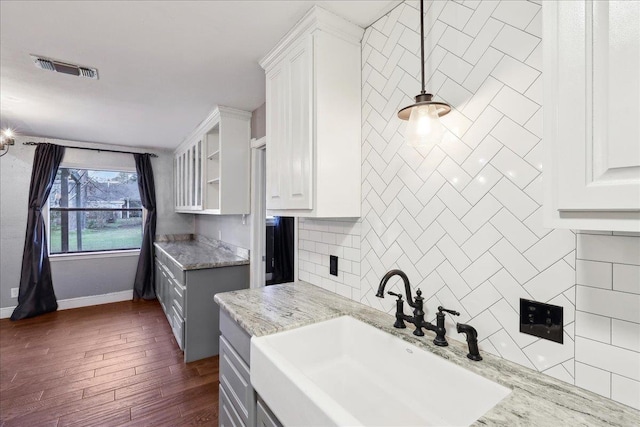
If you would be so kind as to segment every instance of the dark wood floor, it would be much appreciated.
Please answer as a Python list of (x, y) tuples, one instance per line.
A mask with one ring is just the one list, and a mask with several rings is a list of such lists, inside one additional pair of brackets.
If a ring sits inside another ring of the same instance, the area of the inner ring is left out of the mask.
[(183, 353), (179, 350), (160, 305), (155, 302), (124, 302), (55, 312), (34, 318), (13, 322), (7, 319), (0, 320), (0, 426), (157, 426), (218, 425), (218, 358), (214, 357), (187, 364), (183, 364)]

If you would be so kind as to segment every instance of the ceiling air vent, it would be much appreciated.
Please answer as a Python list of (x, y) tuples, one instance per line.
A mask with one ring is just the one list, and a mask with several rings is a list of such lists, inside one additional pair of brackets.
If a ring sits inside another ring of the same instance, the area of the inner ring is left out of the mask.
[(85, 77), (93, 79), (97, 79), (97, 71), (94, 69), (83, 67), (79, 67), (80, 75), (83, 77)]
[(94, 68), (76, 65), (34, 55), (30, 55), (33, 60), (36, 67), (46, 70), (66, 74), (93, 79), (98, 79), (98, 74), (97, 69)]
[(53, 64), (51, 61), (39, 58), (37, 58), (36, 61), (36, 65), (43, 69), (53, 71), (55, 71)]

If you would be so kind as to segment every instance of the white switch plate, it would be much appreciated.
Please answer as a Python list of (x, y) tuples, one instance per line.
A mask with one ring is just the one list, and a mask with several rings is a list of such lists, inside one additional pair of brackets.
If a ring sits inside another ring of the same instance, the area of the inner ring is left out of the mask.
[(11, 288), (10, 290), (11, 294), (11, 298), (17, 298), (19, 293), (19, 288)]

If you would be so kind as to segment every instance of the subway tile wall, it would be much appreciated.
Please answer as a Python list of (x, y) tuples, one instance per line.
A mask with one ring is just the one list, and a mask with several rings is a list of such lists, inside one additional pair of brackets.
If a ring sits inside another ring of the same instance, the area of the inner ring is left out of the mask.
[(597, 233), (585, 231), (577, 234), (576, 287), (575, 375), (575, 384), (594, 392), (640, 409), (640, 236), (622, 233)]
[[(575, 362), (574, 353), (589, 354), (590, 345), (616, 347), (605, 354), (620, 353), (611, 339), (613, 319), (633, 323), (612, 314), (593, 292), (604, 291), (602, 278), (613, 272), (615, 262), (627, 288), (637, 273), (622, 266), (631, 264), (625, 245), (614, 240), (579, 246), (583, 256), (576, 257), (576, 232), (542, 228), (542, 138), (541, 9), (539, 2), (514, 1), (426, 2), (425, 7), (427, 88), (455, 108), (443, 121), (449, 132), (444, 141), (429, 153), (403, 145), (404, 124), (395, 117), (398, 110), (411, 103), (420, 86), (420, 58), (419, 15), (417, 2), (405, 1), (366, 30), (363, 40), (362, 218), (358, 220), (301, 219), (299, 226), (299, 278), (391, 314), (395, 308), (394, 299), (374, 297), (381, 276), (392, 267), (407, 272), (414, 290), (420, 287), (427, 298), (426, 311), (433, 321), (438, 304), (462, 312), (458, 321), (471, 323), (478, 329), (481, 349), (570, 383), (594, 390), (627, 404), (637, 395), (636, 361), (626, 355), (620, 359), (625, 375), (598, 360)], [(564, 306), (564, 345), (518, 333), (518, 314), (520, 297)], [(587, 291), (577, 291), (583, 306), (576, 319), (576, 270)], [(338, 277), (329, 276), (329, 254), (340, 256)], [(625, 322), (615, 336), (629, 344), (632, 331)], [(581, 326), (602, 339), (576, 338), (576, 327)], [(610, 263), (610, 268), (588, 263), (591, 257)], [(400, 291), (400, 284), (390, 282), (390, 290)], [(607, 298), (616, 303), (622, 300), (614, 294)], [(599, 327), (586, 326), (589, 319)], [(633, 306), (634, 300), (619, 304)], [(451, 339), (463, 339), (453, 332)]]
[[(298, 226), (298, 237), (299, 241), (298, 256), (298, 271), (299, 279), (313, 284), (356, 301), (360, 301), (360, 261), (361, 225), (359, 221), (347, 220), (341, 221), (313, 220), (300, 218)], [(338, 276), (329, 275), (329, 255), (334, 255), (339, 258), (338, 269)]]

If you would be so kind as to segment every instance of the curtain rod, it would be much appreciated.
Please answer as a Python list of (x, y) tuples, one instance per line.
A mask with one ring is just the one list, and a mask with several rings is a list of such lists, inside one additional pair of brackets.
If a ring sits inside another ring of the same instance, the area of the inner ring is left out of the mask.
[[(121, 153), (126, 154), (148, 154), (152, 157), (157, 158), (158, 155), (151, 153), (141, 153), (125, 151), (117, 150), (104, 149), (88, 147), (65, 146), (63, 146), (69, 148), (87, 150), (103, 152)], [(41, 143), (35, 142), (31, 141), (32, 142), (23, 142), (23, 145), (35, 146)]]

